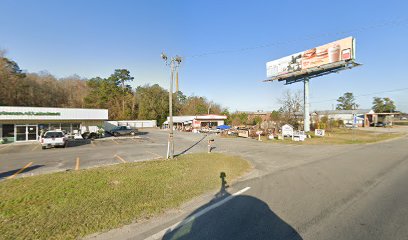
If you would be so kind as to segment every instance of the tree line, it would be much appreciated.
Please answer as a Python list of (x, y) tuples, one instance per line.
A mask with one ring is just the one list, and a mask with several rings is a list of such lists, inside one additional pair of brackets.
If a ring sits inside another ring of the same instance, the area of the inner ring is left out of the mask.
[[(109, 119), (114, 120), (147, 119), (156, 119), (159, 125), (165, 121), (168, 114), (168, 91), (157, 84), (140, 86), (133, 88), (129, 84), (135, 80), (127, 69), (116, 69), (108, 78), (95, 77), (87, 80), (76, 75), (64, 78), (57, 78), (48, 72), (30, 73), (22, 71), (16, 62), (8, 58), (0, 50), (0, 106), (62, 107), (79, 108), (103, 108), (109, 110)], [(173, 94), (173, 115), (195, 115), (211, 113), (216, 114), (223, 114), (228, 116), (227, 124), (238, 125), (249, 124), (259, 124), (260, 118), (248, 119), (245, 113), (236, 112), (230, 113), (220, 105), (200, 96), (187, 96), (180, 91)], [(279, 110), (273, 112), (273, 119), (281, 119), (292, 124), (297, 124), (296, 116), (303, 112), (303, 101), (301, 92), (292, 93), (287, 90), (278, 101), (280, 105)], [(374, 97), (372, 109), (376, 112), (396, 112), (395, 102), (389, 98)], [(337, 100), (336, 110), (350, 110), (359, 108), (352, 92), (347, 92)]]
[[(101, 108), (109, 110), (109, 119), (116, 120), (149, 119), (157, 120), (159, 125), (165, 121), (169, 111), (169, 92), (165, 89), (157, 84), (152, 85), (148, 84), (132, 88), (130, 84), (134, 79), (127, 69), (117, 69), (107, 78), (96, 77), (89, 79), (85, 79), (75, 75), (64, 78), (57, 78), (49, 73), (45, 72), (35, 73), (29, 73), (22, 71), (16, 62), (6, 57), (0, 51), (0, 106), (7, 106), (57, 107), (82, 108)], [(226, 111), (226, 109), (222, 109), (221, 105), (200, 96), (187, 96), (180, 91), (173, 94), (173, 115), (180, 115), (219, 114)]]
[[(373, 97), (372, 108), (373, 111), (377, 113), (387, 113), (396, 112), (397, 110), (396, 106), (393, 100), (392, 100), (388, 97)], [(358, 109), (359, 105), (360, 104), (357, 104), (353, 93), (349, 92), (345, 92), (342, 97), (341, 95), (337, 100), (338, 104), (337, 103), (336, 110), (351, 110)]]

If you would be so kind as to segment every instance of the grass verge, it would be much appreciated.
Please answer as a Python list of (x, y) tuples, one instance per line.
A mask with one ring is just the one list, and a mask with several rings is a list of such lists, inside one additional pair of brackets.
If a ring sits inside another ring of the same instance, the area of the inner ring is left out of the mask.
[(400, 133), (389, 133), (369, 131), (365, 130), (351, 129), (336, 129), (326, 133), (325, 137), (317, 137), (312, 134), (312, 139), (307, 139), (303, 142), (295, 142), (288, 138), (284, 140), (269, 140), (265, 137), (262, 141), (274, 143), (289, 144), (312, 145), (327, 144), (358, 144), (371, 143), (378, 142), (394, 138), (404, 135)]
[(241, 158), (214, 153), (208, 154), (196, 154), (184, 155), (172, 160), (162, 160), (134, 163), (129, 163), (78, 171), (56, 173), (3, 181), (0, 185), (0, 236), (4, 239), (75, 239), (82, 236), (119, 227), (137, 221), (143, 220), (163, 212), (168, 209), (177, 207), (189, 200), (210, 190), (214, 190), (220, 186), (220, 172), (225, 172), (229, 182), (242, 175), (250, 169), (250, 164)]

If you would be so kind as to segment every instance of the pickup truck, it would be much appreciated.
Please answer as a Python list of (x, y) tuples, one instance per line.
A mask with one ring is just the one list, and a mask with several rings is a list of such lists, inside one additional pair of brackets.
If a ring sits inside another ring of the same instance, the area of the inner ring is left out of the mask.
[(136, 129), (132, 129), (131, 127), (127, 126), (117, 126), (109, 131), (110, 134), (116, 137), (116, 136), (125, 135), (136, 135), (137, 131)]
[(66, 143), (67, 139), (62, 131), (55, 130), (53, 131), (48, 131), (42, 136), (40, 141), (43, 149), (59, 146), (64, 147), (66, 146)]

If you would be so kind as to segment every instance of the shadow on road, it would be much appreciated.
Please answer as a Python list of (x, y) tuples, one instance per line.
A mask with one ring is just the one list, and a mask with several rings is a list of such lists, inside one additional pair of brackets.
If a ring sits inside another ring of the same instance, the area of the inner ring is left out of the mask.
[(201, 139), (196, 142), (191, 146), (184, 150), (178, 154), (175, 155), (175, 157), (176, 157), (180, 155), (184, 154), (191, 149), (197, 145), (204, 140), (207, 136), (208, 135), (204, 135)]
[[(0, 174), (0, 180), (1, 180), (10, 176), (11, 176), (19, 171), (21, 169), (17, 169), (9, 171), (1, 173)], [(44, 166), (45, 165), (33, 165), (35, 166), (31, 166), (25, 169), (19, 174), (31, 171)]]
[(149, 132), (138, 131), (136, 135), (145, 135), (149, 134)]
[(65, 148), (66, 147), (75, 147), (85, 145), (91, 144), (91, 139), (74, 139), (76, 140), (69, 139), (71, 140), (67, 140)]
[(252, 196), (240, 195), (234, 197), (222, 205), (196, 218), (193, 215), (231, 195), (226, 190), (228, 186), (225, 179), (226, 175), (222, 172), (220, 176), (221, 180), (221, 189), (210, 202), (199, 208), (185, 219), (192, 218), (193, 220), (183, 225), (178, 226), (164, 235), (163, 240), (186, 239), (232, 239), (236, 240), (245, 239), (275, 239), (302, 240), (301, 236), (296, 231), (296, 230), (276, 215), (269, 207), (266, 203)]

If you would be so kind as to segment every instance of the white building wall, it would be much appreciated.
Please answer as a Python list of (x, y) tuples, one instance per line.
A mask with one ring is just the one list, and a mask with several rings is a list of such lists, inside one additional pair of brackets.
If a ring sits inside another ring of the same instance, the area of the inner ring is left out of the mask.
[(108, 131), (117, 126), (128, 126), (136, 128), (153, 128), (157, 127), (157, 121), (155, 120), (123, 120), (121, 121), (105, 121), (104, 128)]
[(0, 120), (108, 120), (108, 109), (93, 109), (71, 108), (59, 108), (37, 107), (20, 107), (2, 106), (0, 109)]
[[(330, 119), (339, 120), (343, 120), (344, 123), (354, 123), (354, 115), (352, 114), (321, 114), (323, 115), (319, 115), (320, 120), (323, 116), (327, 116)], [(357, 124), (363, 124), (364, 120), (364, 118), (358, 117), (357, 118)]]

